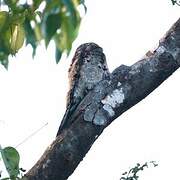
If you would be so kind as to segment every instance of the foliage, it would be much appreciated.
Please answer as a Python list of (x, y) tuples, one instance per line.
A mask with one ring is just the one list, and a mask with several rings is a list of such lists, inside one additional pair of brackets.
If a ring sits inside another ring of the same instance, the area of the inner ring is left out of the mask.
[(44, 41), (47, 48), (51, 40), (55, 41), (56, 49), (56, 53), (55, 51), (56, 59), (57, 64), (61, 58), (62, 53), (65, 52), (69, 54), (73, 42), (77, 37), (80, 24), (81, 20), (80, 12), (78, 10), (79, 5), (83, 6), (85, 11), (87, 11), (83, 0), (34, 0), (30, 3), (26, 2), (22, 4), (20, 0), (2, 0), (0, 6), (1, 9), (9, 9), (0, 11), (0, 62), (4, 67), (8, 68), (8, 59), (9, 55), (15, 55), (18, 51), (23, 45), (25, 40), (27, 46), (29, 43), (33, 49), (33, 56), (35, 55), (37, 46), (41, 40), (45, 40)]
[(153, 164), (154, 168), (155, 167), (159, 165), (157, 164), (153, 161), (149, 162), (149, 163), (147, 162), (142, 165), (141, 166), (138, 162), (136, 166), (132, 168), (127, 172), (125, 172), (123, 173), (121, 178), (119, 179), (122, 180), (138, 180), (139, 178), (139, 176), (137, 174), (140, 172), (138, 171), (143, 171), (146, 166), (148, 169), (148, 164)]
[(171, 0), (172, 4), (175, 5), (175, 4), (180, 6), (180, 1), (178, 0)]
[[(7, 171), (9, 175), (9, 177), (1, 179), (2, 180), (10, 179), (13, 180), (19, 179), (20, 171), (22, 172), (26, 171), (24, 169), (20, 168), (19, 167), (20, 156), (18, 152), (15, 148), (11, 147), (6, 147), (2, 149), (0, 146), (0, 153), (5, 166)], [(1, 173), (0, 176), (1, 178)]]

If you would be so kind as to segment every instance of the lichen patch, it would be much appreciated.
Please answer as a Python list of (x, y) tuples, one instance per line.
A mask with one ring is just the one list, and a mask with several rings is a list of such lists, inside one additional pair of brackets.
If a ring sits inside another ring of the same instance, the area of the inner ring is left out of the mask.
[(164, 53), (166, 50), (167, 49), (163, 46), (159, 46), (156, 50), (157, 53), (160, 54)]
[(121, 86), (121, 82), (118, 82), (117, 86), (119, 86), (117, 87)]
[(107, 96), (102, 100), (101, 101), (104, 105), (106, 104), (112, 106), (110, 107), (114, 108), (120, 104), (123, 103), (125, 97), (123, 91), (121, 87), (120, 89), (116, 89), (112, 92), (113, 93)]
[(159, 54), (163, 54), (165, 52), (171, 53), (170, 54), (174, 57), (172, 58), (177, 59), (178, 56), (180, 52), (180, 48), (174, 48), (170, 49), (168, 48), (167, 50), (167, 48), (163, 46), (159, 46), (156, 50), (157, 53)]
[(49, 163), (52, 161), (48, 159), (46, 162), (46, 163), (43, 164), (43, 169), (47, 168), (49, 164)]
[(93, 121), (94, 124), (97, 125), (103, 126), (107, 124), (107, 120), (105, 116), (101, 110), (98, 110), (95, 115)]
[(113, 109), (109, 104), (105, 104), (103, 107), (104, 110), (108, 112), (109, 116), (111, 116), (111, 117), (115, 115), (115, 113)]

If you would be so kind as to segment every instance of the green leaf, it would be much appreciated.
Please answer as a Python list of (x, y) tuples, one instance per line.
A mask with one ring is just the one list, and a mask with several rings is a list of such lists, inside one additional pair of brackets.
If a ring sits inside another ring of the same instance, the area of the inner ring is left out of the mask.
[(72, 44), (76, 37), (77, 37), (80, 23), (80, 19), (79, 22), (76, 26), (75, 28), (72, 22), (72, 19), (65, 15), (66, 14), (61, 14), (62, 23), (61, 24), (61, 31), (58, 35), (57, 33), (55, 37), (56, 46), (63, 51), (67, 51), (67, 53), (68, 55), (71, 49), (72, 45)]
[(74, 27), (76, 27), (79, 22), (79, 12), (77, 10), (75, 5), (72, 0), (62, 0), (63, 3), (67, 9), (66, 13), (65, 11), (66, 15), (67, 17), (68, 15), (69, 19), (71, 19), (71, 22)]
[(10, 49), (12, 54), (15, 54), (23, 45), (25, 37), (24, 27), (20, 24), (13, 24), (15, 25), (11, 25), (10, 29), (11, 28), (10, 44)]
[(10, 20), (9, 18), (10, 23), (8, 24), (23, 24), (25, 20), (25, 17), (26, 13), (24, 12), (20, 13), (16, 13), (10, 14)]
[(22, 46), (24, 41), (25, 35), (23, 26), (20, 24), (11, 24), (4, 34), (3, 40), (4, 40), (5, 47), (8, 49), (11, 54), (15, 54)]
[(4, 0), (5, 4), (10, 8), (13, 10), (16, 8), (16, 3), (17, 5), (18, 0)]
[(61, 18), (59, 14), (52, 14), (48, 15), (45, 19), (44, 17), (44, 21), (42, 25), (43, 30), (42, 31), (45, 38), (46, 47), (47, 47), (50, 41), (55, 34), (57, 30), (58, 29), (60, 28)]
[(0, 33), (2, 31), (8, 19), (8, 12), (4, 11), (0, 11)]
[(36, 39), (38, 42), (41, 41), (43, 37), (42, 36), (40, 25), (40, 24), (35, 22), (35, 26), (34, 30), (36, 38)]
[(55, 55), (56, 61), (57, 65), (58, 64), (61, 58), (62, 54), (62, 53), (59, 48), (56, 47)]
[(11, 147), (7, 147), (3, 149), (1, 149), (2, 160), (3, 159), (6, 169), (11, 179), (15, 179), (18, 176), (19, 172), (19, 165), (20, 157), (18, 152), (15, 148)]
[(53, 14), (59, 13), (61, 8), (61, 1), (57, 0), (46, 0), (46, 6), (44, 12), (44, 13)]
[(26, 19), (24, 25), (25, 31), (26, 41), (26, 45), (30, 44), (32, 46), (33, 50), (33, 58), (35, 55), (37, 46), (36, 41), (36, 36), (34, 31), (30, 23), (30, 20), (28, 19)]
[(70, 0), (62, 0), (63, 3), (67, 9), (67, 12), (71, 14), (67, 15), (71, 18), (72, 18), (73, 25), (74, 24), (76, 24), (76, 10), (72, 1)]
[(6, 21), (1, 30), (0, 35), (1, 46), (3, 46), (5, 51), (9, 53), (14, 54), (22, 47), (25, 37), (24, 29), (23, 24), (25, 18), (25, 14), (23, 13), (15, 14), (11, 14), (13, 13), (7, 15), (7, 13), (5, 13), (6, 15)]
[(9, 26), (8, 29), (7, 28), (2, 37), (4, 45), (4, 46), (10, 54), (10, 45), (11, 33), (11, 29)]
[(8, 63), (9, 65), (8, 56), (2, 52), (0, 52), (0, 62), (7, 70), (8, 68)]

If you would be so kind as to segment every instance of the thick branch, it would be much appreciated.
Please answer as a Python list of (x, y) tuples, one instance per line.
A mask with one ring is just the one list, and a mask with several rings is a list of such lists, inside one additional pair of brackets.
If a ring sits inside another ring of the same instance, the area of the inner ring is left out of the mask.
[(106, 127), (115, 119), (128, 109), (143, 99), (156, 88), (174, 72), (180, 66), (180, 21), (179, 19), (160, 42), (158, 48), (152, 52), (148, 52), (146, 56), (141, 60), (129, 67), (122, 65), (113, 71), (110, 80), (105, 80), (101, 82), (91, 91), (87, 95), (77, 108), (75, 112), (72, 116), (74, 122), (69, 129), (64, 130), (48, 148), (40, 159), (26, 175), (27, 180), (66, 180), (73, 172), (90, 148), (94, 142)]

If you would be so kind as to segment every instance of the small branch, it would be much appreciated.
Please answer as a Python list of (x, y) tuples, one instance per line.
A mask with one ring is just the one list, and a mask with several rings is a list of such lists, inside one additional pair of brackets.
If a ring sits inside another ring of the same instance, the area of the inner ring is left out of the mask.
[(25, 176), (27, 180), (37, 180), (41, 179), (46, 180), (65, 180), (70, 176), (96, 140), (106, 127), (114, 120), (124, 112), (147, 96), (165, 80), (176, 70), (179, 68), (180, 62), (180, 20), (178, 20), (160, 42), (158, 48), (152, 52), (147, 53), (145, 57), (141, 60), (129, 67), (124, 65), (122, 65), (114, 70), (111, 75), (111, 79), (102, 81), (91, 91), (87, 95), (79, 105), (71, 118), (75, 121), (68, 129), (63, 131), (47, 149), (40, 159)]
[(175, 0), (171, 0), (173, 5), (175, 5), (175, 4), (179, 6), (180, 6), (180, 1), (178, 0), (179, 1)]
[(153, 164), (154, 168), (155, 167), (159, 165), (154, 161), (150, 161), (152, 162), (147, 162), (141, 165), (138, 163), (137, 163), (135, 167), (131, 168), (128, 172), (125, 172), (123, 173), (121, 178), (119, 179), (122, 180), (137, 180), (139, 179), (139, 175), (136, 175), (141, 171), (143, 171), (145, 167), (148, 168), (148, 165)]

